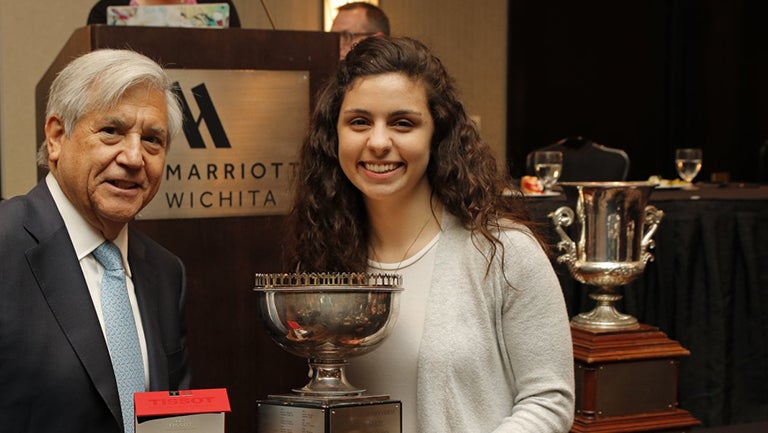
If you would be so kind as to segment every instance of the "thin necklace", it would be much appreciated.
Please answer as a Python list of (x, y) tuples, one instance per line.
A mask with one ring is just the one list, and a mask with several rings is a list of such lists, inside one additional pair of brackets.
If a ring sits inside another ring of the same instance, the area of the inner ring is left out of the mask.
[(420, 229), (411, 243), (405, 251), (402, 257), (395, 270), (396, 271), (400, 270), (403, 263), (407, 257), (410, 250), (415, 244), (420, 237), (424, 230), (432, 219), (432, 214), (430, 214), (425, 222)]
[[(431, 220), (433, 216), (430, 212), (430, 214), (425, 222), (421, 227), (413, 240), (410, 244), (406, 249), (400, 261), (397, 265), (394, 271), (399, 271), (403, 262), (405, 261), (411, 248), (413, 247)], [(375, 249), (371, 246), (374, 256), (378, 258), (378, 254)]]

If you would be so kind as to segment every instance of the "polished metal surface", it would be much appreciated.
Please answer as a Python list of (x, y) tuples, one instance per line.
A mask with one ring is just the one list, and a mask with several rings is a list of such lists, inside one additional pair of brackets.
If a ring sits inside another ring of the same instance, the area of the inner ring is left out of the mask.
[[(654, 184), (646, 182), (565, 182), (560, 184), (568, 197), (576, 202), (576, 212), (566, 205), (549, 214), (561, 239), (557, 246), (564, 254), (558, 257), (558, 261), (567, 265), (573, 277), (580, 282), (597, 287), (597, 291), (589, 296), (598, 302), (592, 311), (579, 314), (571, 320), (573, 325), (595, 330), (633, 329), (638, 326), (637, 319), (629, 315), (619, 313), (613, 304), (622, 297), (614, 292), (616, 287), (627, 284), (643, 273), (647, 261), (654, 259), (649, 250), (653, 247), (652, 237), (658, 227), (664, 213), (647, 203)], [(564, 228), (570, 226), (578, 220), (578, 241), (573, 241)]]
[(320, 398), (362, 396), (364, 389), (356, 388), (347, 381), (344, 371), (348, 359), (374, 350), (387, 336), (394, 325), (399, 309), (399, 295), (402, 290), (402, 276), (394, 274), (325, 273), (321, 274), (256, 274), (255, 290), (259, 295), (259, 306), (262, 319), (272, 339), (282, 348), (295, 355), (309, 359), (313, 378), (302, 388), (293, 390), (300, 397), (316, 397)]

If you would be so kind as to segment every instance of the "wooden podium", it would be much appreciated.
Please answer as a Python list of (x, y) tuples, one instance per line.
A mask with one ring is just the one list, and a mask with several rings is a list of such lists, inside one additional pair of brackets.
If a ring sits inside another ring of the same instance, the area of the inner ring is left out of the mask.
[[(271, 340), (262, 326), (257, 307), (257, 297), (252, 291), (255, 272), (282, 272), (281, 258), (284, 215), (232, 217), (143, 220), (131, 223), (182, 258), (186, 266), (189, 292), (188, 307), (188, 340), (193, 371), (193, 388), (227, 388), (232, 409), (226, 420), (227, 431), (233, 433), (250, 433), (256, 430), (256, 402), (269, 394), (284, 393), (306, 382), (307, 362), (284, 351)], [(307, 71), (309, 76), (309, 108), (314, 105), (315, 93), (338, 63), (338, 36), (330, 33), (301, 31), (276, 31), (245, 29), (192, 29), (106, 26), (96, 25), (76, 29), (36, 87), (38, 143), (44, 140), (44, 115), (48, 89), (57, 72), (76, 56), (101, 48), (129, 48), (151, 57), (169, 69), (252, 71)]]
[(687, 411), (677, 407), (678, 357), (690, 355), (689, 351), (654, 327), (643, 324), (638, 329), (627, 331), (599, 332), (571, 326), (574, 351), (576, 387), (576, 414), (572, 432), (577, 433), (672, 432), (686, 432), (689, 428), (701, 424)]

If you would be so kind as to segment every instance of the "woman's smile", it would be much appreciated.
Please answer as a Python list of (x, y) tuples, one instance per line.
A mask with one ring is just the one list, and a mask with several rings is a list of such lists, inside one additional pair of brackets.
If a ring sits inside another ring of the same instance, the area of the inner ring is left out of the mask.
[(402, 163), (386, 163), (364, 162), (359, 163), (363, 168), (367, 170), (375, 173), (380, 174), (388, 173), (394, 171), (399, 168), (405, 165)]

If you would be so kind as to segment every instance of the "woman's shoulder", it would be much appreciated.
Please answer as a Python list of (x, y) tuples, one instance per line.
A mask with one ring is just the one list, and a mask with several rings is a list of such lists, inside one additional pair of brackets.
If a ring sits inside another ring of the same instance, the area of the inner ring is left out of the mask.
[[(508, 218), (502, 218), (493, 223), (487, 228), (492, 233), (498, 236), (503, 233), (506, 237), (517, 238), (521, 236), (533, 239), (536, 239), (531, 229), (521, 222)], [(480, 231), (469, 229), (457, 216), (445, 211), (441, 223), (441, 228), (444, 233), (451, 233), (455, 235), (459, 235), (463, 234), (468, 235)]]
[(511, 219), (502, 219), (487, 229), (495, 239), (493, 242), (487, 238), (478, 230), (473, 230), (463, 225), (457, 216), (450, 214), (443, 216), (441, 240), (443, 244), (451, 244), (453, 249), (457, 249), (468, 252), (481, 250), (486, 256), (492, 251), (496, 251), (498, 247), (502, 246), (504, 250), (509, 250), (517, 252), (544, 251), (537, 237), (531, 229), (524, 224)]

